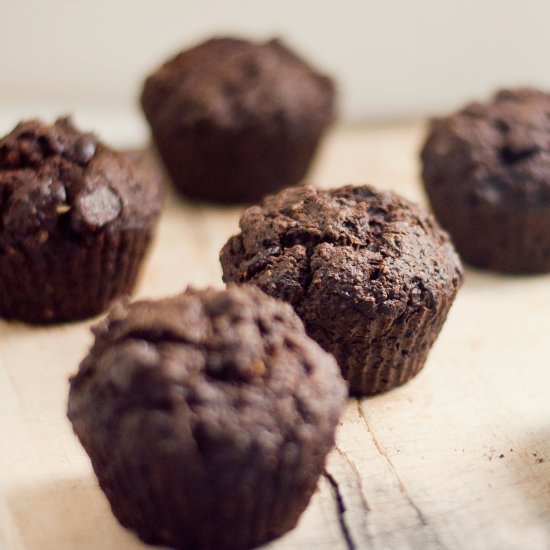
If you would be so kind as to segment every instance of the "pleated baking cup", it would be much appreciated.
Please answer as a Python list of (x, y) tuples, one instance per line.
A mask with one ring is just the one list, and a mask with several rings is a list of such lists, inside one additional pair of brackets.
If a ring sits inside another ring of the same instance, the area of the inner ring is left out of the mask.
[(325, 129), (319, 128), (303, 128), (297, 135), (297, 128), (292, 129), (296, 135), (271, 133), (268, 128), (257, 127), (253, 130), (229, 131), (222, 128), (211, 128), (205, 133), (197, 134), (193, 126), (180, 131), (176, 139), (171, 135), (153, 128), (153, 135), (157, 152), (176, 189), (185, 197), (217, 203), (240, 204), (251, 204), (272, 193), (301, 183), (313, 159)]
[[(151, 452), (157, 444), (168, 445), (168, 440), (153, 445), (151, 440), (141, 442), (149, 452), (125, 449), (116, 444), (107, 445), (105, 437), (102, 445), (93, 435), (89, 437), (91, 429), (81, 424), (77, 434), (91, 459), (95, 473), (117, 519), (146, 543), (166, 546), (177, 549), (216, 550), (244, 550), (259, 546), (281, 536), (295, 527), (315, 490), (323, 464), (314, 464), (317, 475), (311, 474), (312, 463), (305, 464), (311, 457), (310, 453), (296, 453), (295, 465), (302, 473), (297, 484), (295, 469), (290, 468), (270, 469), (270, 474), (260, 471), (252, 464), (237, 471), (229, 471), (212, 474), (207, 469), (201, 472), (201, 457), (175, 453), (173, 457), (167, 456), (163, 461), (161, 451)], [(135, 415), (136, 431), (144, 416)]]
[(344, 353), (341, 349), (335, 354), (347, 381), (352, 395), (365, 396), (382, 393), (404, 384), (420, 372), (426, 361), (429, 352), (443, 325), (453, 300), (454, 296), (450, 296), (431, 308), (422, 307), (411, 309), (396, 319), (390, 320), (384, 317), (377, 318), (366, 324), (362, 339), (348, 346), (349, 353)]
[(45, 232), (38, 235), (36, 241), (15, 246), (5, 246), (0, 252), (0, 317), (38, 324), (56, 323), (80, 320), (97, 315), (105, 311), (114, 299), (132, 291), (142, 262), (151, 240), (152, 229), (143, 227), (136, 229), (128, 229), (98, 232), (86, 241), (70, 240), (59, 237), (50, 238)]
[(544, 204), (523, 206), (519, 205), (507, 205), (469, 204), (460, 197), (450, 197), (446, 193), (430, 190), (429, 194), (432, 207), (439, 221), (451, 235), (456, 249), (465, 262), (475, 267), (506, 273), (525, 274), (550, 273), (550, 205)]

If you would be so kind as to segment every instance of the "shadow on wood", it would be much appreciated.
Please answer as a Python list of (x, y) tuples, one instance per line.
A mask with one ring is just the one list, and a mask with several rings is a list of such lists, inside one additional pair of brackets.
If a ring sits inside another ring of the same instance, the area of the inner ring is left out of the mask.
[(129, 550), (147, 547), (139, 542), (134, 536), (119, 525), (110, 510), (109, 504), (94, 479), (90, 478), (62, 480), (32, 488), (30, 487), (8, 495), (8, 507), (15, 525), (22, 535), (24, 550), (57, 550), (61, 548), (74, 548), (80, 550)]

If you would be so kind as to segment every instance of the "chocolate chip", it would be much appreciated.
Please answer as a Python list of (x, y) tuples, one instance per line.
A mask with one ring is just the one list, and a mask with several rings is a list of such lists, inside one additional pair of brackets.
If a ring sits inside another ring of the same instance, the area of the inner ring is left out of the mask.
[(80, 196), (77, 200), (79, 211), (86, 224), (93, 228), (99, 228), (117, 218), (122, 209), (122, 204), (118, 195), (110, 187), (102, 186), (87, 194)]
[(84, 135), (76, 142), (74, 151), (75, 159), (77, 163), (85, 165), (92, 159), (95, 154), (96, 150), (96, 143), (94, 138), (90, 135)]
[(514, 147), (507, 145), (499, 149), (499, 155), (500, 159), (503, 164), (515, 164), (529, 159), (534, 156), (541, 151), (540, 147), (536, 146)]

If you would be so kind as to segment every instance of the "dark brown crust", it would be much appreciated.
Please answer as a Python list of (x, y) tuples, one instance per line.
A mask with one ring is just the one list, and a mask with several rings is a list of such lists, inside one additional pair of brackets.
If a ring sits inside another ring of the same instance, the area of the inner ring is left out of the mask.
[(444, 227), (451, 233), (458, 251), (467, 262), (478, 267), (513, 273), (533, 273), (550, 271), (550, 94), (530, 89), (502, 90), (487, 104), (474, 103), (446, 118), (433, 121), (422, 154), (424, 184), (434, 212)]
[(410, 203), (390, 192), (379, 192), (369, 186), (347, 187), (326, 191), (308, 187), (285, 190), (264, 200), (262, 205), (247, 209), (240, 220), (241, 233), (231, 238), (220, 253), (225, 282), (253, 283), (269, 294), (289, 301), (305, 323), (308, 333), (336, 357), (353, 394), (367, 395), (382, 392), (405, 382), (422, 368), (430, 348), (440, 329), (463, 278), (461, 265), (448, 238), (432, 217)]
[(314, 491), (326, 457), (334, 442), (334, 432), (345, 401), (346, 389), (334, 359), (306, 336), (302, 323), (289, 306), (267, 296), (253, 287), (229, 287), (224, 291), (190, 289), (176, 297), (157, 302), (142, 302), (115, 308), (107, 319), (95, 329), (96, 342), (71, 383), (68, 414), (73, 427), (92, 461), (92, 465), (118, 519), (147, 542), (181, 548), (232, 550), (251, 548), (274, 538), (293, 528)]
[(329, 78), (318, 73), (277, 40), (261, 44), (231, 38), (216, 38), (182, 52), (164, 64), (146, 80), (141, 97), (142, 107), (149, 122), (157, 149), (174, 184), (187, 197), (227, 203), (252, 202), (283, 187), (297, 184), (304, 177), (320, 139), (334, 115), (335, 92), (333, 83)]
[(0, 317), (35, 323), (66, 322), (93, 316), (105, 310), (115, 297), (131, 292), (160, 212), (162, 190), (159, 178), (146, 168), (143, 159), (110, 150), (91, 134), (82, 133), (75, 129), (68, 119), (60, 119), (50, 126), (34, 121), (23, 122), (0, 141)]

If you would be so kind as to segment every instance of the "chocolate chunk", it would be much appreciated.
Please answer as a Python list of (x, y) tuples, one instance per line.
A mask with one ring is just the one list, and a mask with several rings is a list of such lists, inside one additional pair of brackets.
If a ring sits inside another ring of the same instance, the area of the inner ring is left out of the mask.
[(86, 194), (80, 195), (77, 200), (77, 207), (81, 217), (88, 226), (94, 229), (97, 229), (114, 220), (118, 217), (122, 209), (121, 201), (118, 195), (108, 187), (102, 186)]
[(75, 153), (75, 160), (79, 163), (85, 165), (92, 159), (95, 154), (96, 150), (96, 143), (94, 137), (88, 134), (79, 138), (75, 144), (74, 155)]

